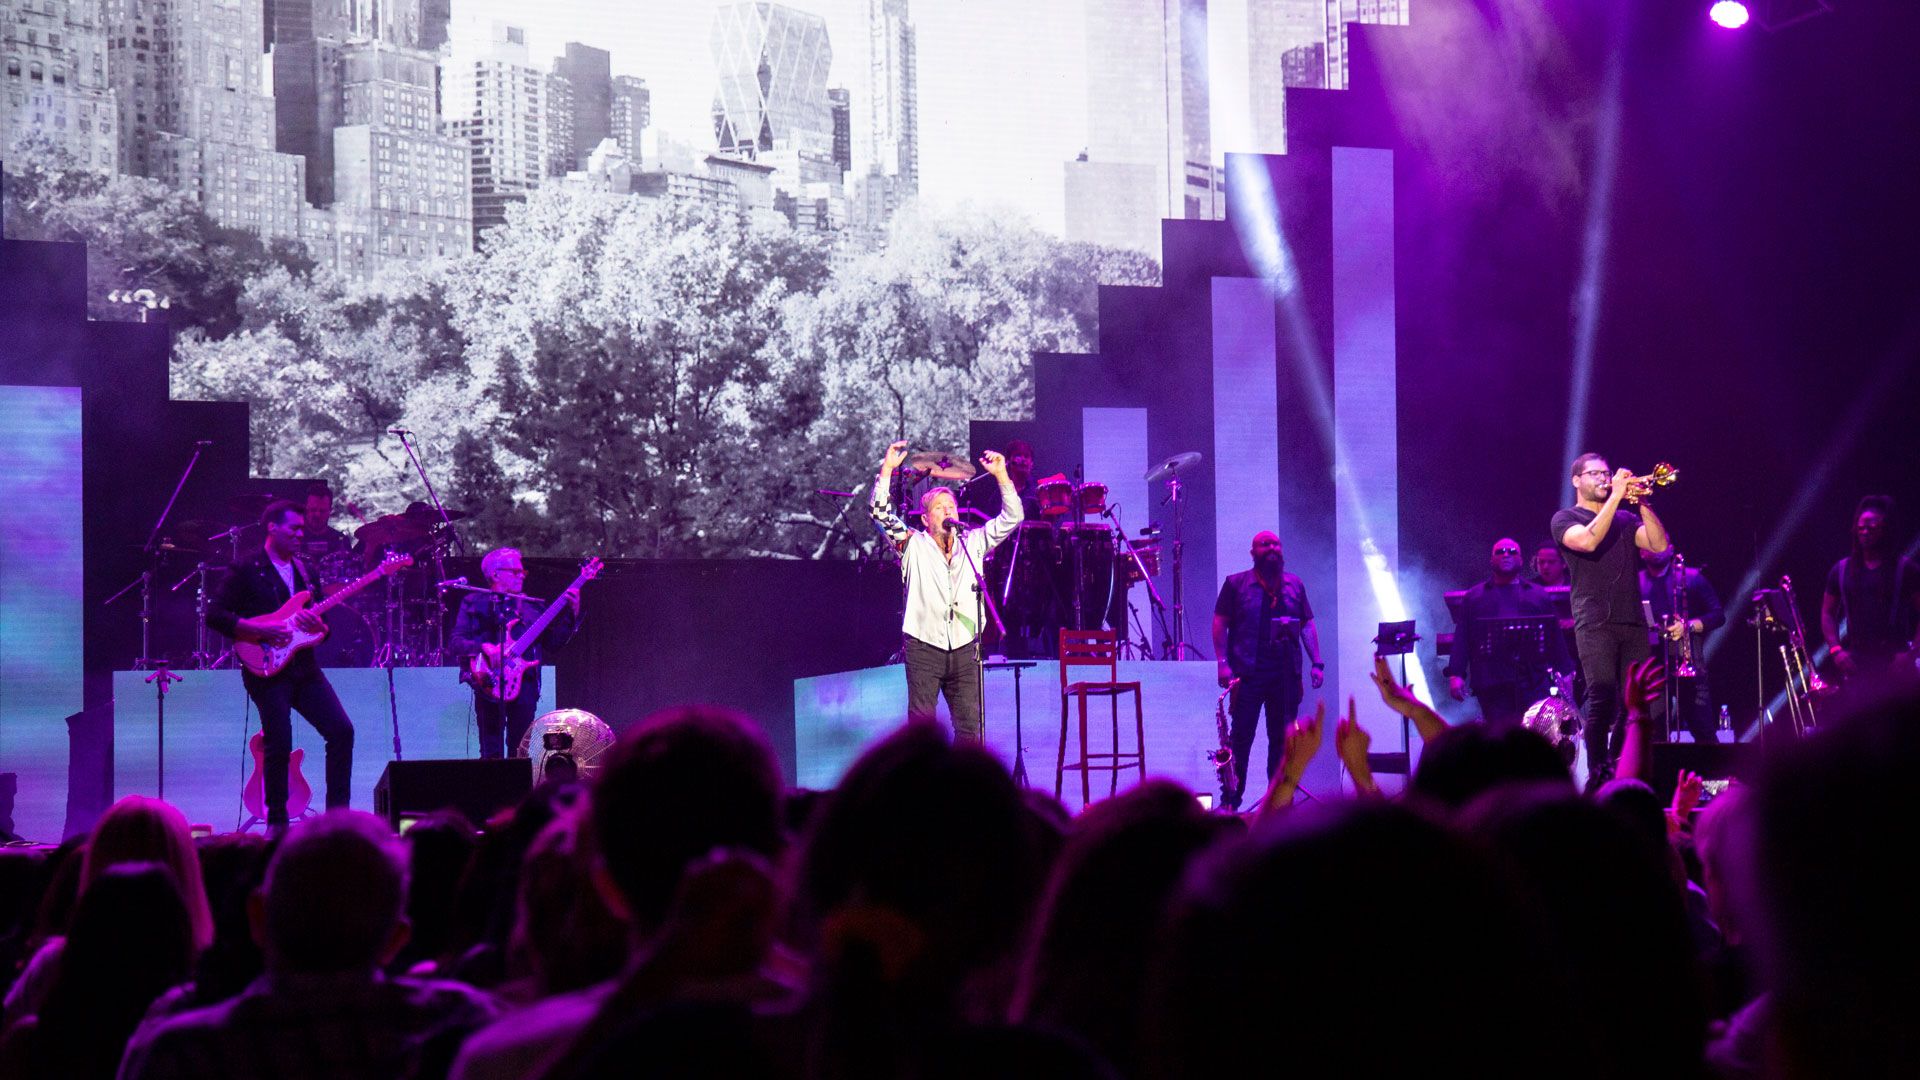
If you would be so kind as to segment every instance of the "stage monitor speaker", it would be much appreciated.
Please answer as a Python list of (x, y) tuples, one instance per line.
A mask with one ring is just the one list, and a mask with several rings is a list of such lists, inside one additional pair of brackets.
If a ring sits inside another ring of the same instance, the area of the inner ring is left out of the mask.
[(374, 812), (400, 831), (403, 819), (415, 819), (443, 809), (456, 809), (477, 825), (524, 798), (532, 788), (532, 762), (525, 758), (395, 761), (388, 764), (374, 790)]
[(1688, 742), (1670, 743), (1661, 742), (1652, 744), (1650, 784), (1665, 804), (1671, 802), (1678, 773), (1683, 769), (1699, 775), (1703, 780), (1750, 779), (1746, 774), (1750, 760), (1758, 760), (1749, 753), (1757, 750), (1757, 744), (1723, 742), (1707, 745)]

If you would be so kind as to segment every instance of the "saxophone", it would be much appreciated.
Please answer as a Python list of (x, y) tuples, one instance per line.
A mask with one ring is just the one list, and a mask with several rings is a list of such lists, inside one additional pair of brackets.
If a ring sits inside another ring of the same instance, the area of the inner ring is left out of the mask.
[(1237, 799), (1238, 793), (1235, 781), (1234, 756), (1231, 741), (1228, 702), (1239, 679), (1230, 679), (1228, 685), (1218, 697), (1216, 707), (1216, 728), (1219, 744), (1217, 749), (1208, 752), (1207, 757), (1214, 766), (1221, 790), (1219, 805), (1224, 806), (1232, 805)]

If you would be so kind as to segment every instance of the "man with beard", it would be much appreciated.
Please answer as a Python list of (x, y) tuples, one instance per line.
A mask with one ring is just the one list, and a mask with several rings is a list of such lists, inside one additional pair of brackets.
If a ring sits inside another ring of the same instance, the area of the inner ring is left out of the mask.
[(1286, 728), (1295, 719), (1302, 700), (1302, 646), (1311, 664), (1311, 683), (1316, 690), (1324, 684), (1324, 669), (1312, 611), (1301, 578), (1285, 571), (1282, 542), (1274, 532), (1262, 531), (1252, 541), (1253, 568), (1228, 577), (1223, 584), (1212, 621), (1212, 637), (1221, 687), (1233, 685), (1230, 734), (1234, 757), (1235, 790), (1225, 805), (1236, 808), (1246, 787), (1247, 764), (1261, 714), (1265, 710), (1268, 736), (1267, 775), (1269, 784), (1280, 765)]
[[(1718, 742), (1717, 719), (1712, 712), (1703, 646), (1706, 636), (1726, 623), (1723, 604), (1698, 567), (1685, 567), (1682, 575), (1673, 572), (1674, 549), (1661, 552), (1642, 551), (1641, 593), (1653, 615), (1657, 631), (1672, 643), (1668, 654), (1677, 666), (1682, 635), (1691, 638), (1692, 655), (1697, 674), (1690, 679), (1681, 680), (1671, 666), (1667, 673), (1679, 719), (1697, 743)], [(1683, 609), (1687, 621), (1683, 627), (1675, 615)]]
[[(1490, 578), (1467, 590), (1459, 603), (1456, 638), (1446, 671), (1449, 692), (1455, 701), (1464, 701), (1469, 691), (1479, 701), (1485, 721), (1496, 726), (1518, 726), (1528, 705), (1546, 695), (1549, 681), (1547, 667), (1566, 674), (1568, 665), (1553, 603), (1545, 589), (1521, 578), (1521, 548), (1516, 540), (1501, 538), (1492, 546)], [(1506, 620), (1547, 618), (1544, 656), (1527, 657), (1495, 631), (1495, 627)]]
[(1844, 678), (1870, 682), (1887, 673), (1898, 655), (1910, 651), (1920, 617), (1920, 565), (1895, 553), (1891, 535), (1892, 498), (1884, 495), (1868, 495), (1857, 504), (1853, 525), (1853, 545), (1850, 555), (1838, 561), (1827, 576), (1821, 611), (1821, 627), (1832, 658)]
[(1603, 457), (1589, 452), (1573, 460), (1570, 479), (1578, 497), (1575, 505), (1555, 513), (1549, 529), (1568, 565), (1578, 656), (1587, 682), (1584, 712), (1584, 729), (1590, 785), (1603, 781), (1612, 775), (1612, 734), (1623, 713), (1621, 696), (1626, 670), (1651, 656), (1651, 646), (1641, 605), (1636, 548), (1659, 552), (1668, 549), (1667, 532), (1644, 493), (1639, 496), (1640, 515), (1620, 509), (1634, 475), (1627, 469), (1610, 472)]

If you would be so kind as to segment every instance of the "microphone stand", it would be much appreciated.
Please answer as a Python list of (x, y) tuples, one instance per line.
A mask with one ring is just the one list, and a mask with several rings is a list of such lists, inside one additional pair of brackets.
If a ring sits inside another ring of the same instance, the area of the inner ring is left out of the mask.
[[(997, 632), (1004, 641), (1006, 633), (998, 608), (984, 582), (978, 566), (966, 541), (970, 531), (956, 518), (948, 522), (973, 574), (973, 590), (976, 598), (975, 651), (977, 684), (981, 714), (981, 737), (984, 742), (986, 713), (985, 704), (984, 655), (983, 644), (985, 617), (990, 615)], [(1019, 745), (1020, 733), (1016, 730), (1016, 755), (1014, 780), (1024, 786), (1026, 780), (1022, 749)]]
[(410, 431), (401, 427), (389, 430), (399, 438), (418, 474), (432, 503), (442, 522), (448, 529), (455, 547), (463, 554), (467, 552), (467, 546), (453, 529), (452, 522), (415, 451), (409, 437)]

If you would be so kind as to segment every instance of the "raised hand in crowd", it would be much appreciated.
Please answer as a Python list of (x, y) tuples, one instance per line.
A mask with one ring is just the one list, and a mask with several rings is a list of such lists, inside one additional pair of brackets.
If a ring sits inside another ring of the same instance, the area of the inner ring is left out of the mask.
[(1352, 779), (1356, 789), (1361, 795), (1379, 795), (1379, 789), (1372, 775), (1367, 757), (1370, 746), (1370, 736), (1357, 720), (1357, 704), (1354, 697), (1350, 694), (1347, 713), (1336, 725), (1335, 738), (1336, 754)]
[(1626, 718), (1625, 738), (1615, 772), (1615, 778), (1646, 780), (1647, 765), (1650, 760), (1653, 735), (1652, 708), (1660, 699), (1666, 681), (1663, 667), (1656, 658), (1651, 657), (1629, 667), (1623, 684)]
[(1319, 750), (1323, 739), (1325, 704), (1322, 700), (1316, 703), (1315, 712), (1311, 719), (1297, 720), (1288, 728), (1284, 737), (1283, 759), (1278, 777), (1268, 790), (1255, 814), (1256, 819), (1275, 809), (1290, 805), (1308, 765)]
[(1694, 812), (1699, 806), (1703, 790), (1703, 781), (1700, 776), (1686, 769), (1680, 769), (1677, 775), (1673, 798), (1667, 813), (1669, 837), (1676, 838), (1690, 826)]
[(1374, 669), (1370, 676), (1379, 692), (1382, 702), (1390, 709), (1413, 723), (1423, 742), (1431, 740), (1447, 729), (1448, 725), (1432, 708), (1419, 700), (1410, 687), (1398, 683), (1393, 676), (1385, 656), (1375, 655)]

